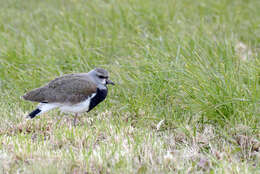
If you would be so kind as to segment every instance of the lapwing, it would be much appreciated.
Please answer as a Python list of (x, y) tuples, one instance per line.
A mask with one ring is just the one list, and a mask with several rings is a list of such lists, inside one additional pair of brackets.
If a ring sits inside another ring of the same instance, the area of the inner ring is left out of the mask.
[(26, 93), (22, 98), (26, 100), (39, 103), (37, 108), (28, 115), (29, 118), (33, 118), (36, 116), (53, 109), (58, 108), (63, 112), (68, 112), (75, 113), (74, 124), (76, 120), (79, 113), (88, 112), (92, 110), (96, 106), (106, 98), (108, 92), (107, 85), (110, 84), (115, 85), (109, 78), (109, 73), (104, 69), (100, 68), (96, 68), (87, 73), (82, 73), (68, 74), (57, 78), (51, 81), (43, 87), (37, 88), (33, 90)]

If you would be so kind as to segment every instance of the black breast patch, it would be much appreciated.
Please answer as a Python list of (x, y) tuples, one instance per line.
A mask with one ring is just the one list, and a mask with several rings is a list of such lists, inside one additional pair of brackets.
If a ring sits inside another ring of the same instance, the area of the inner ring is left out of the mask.
[(106, 98), (108, 90), (106, 89), (101, 89), (103, 90), (97, 89), (97, 92), (95, 96), (91, 99), (88, 111), (87, 112), (91, 111), (92, 109)]

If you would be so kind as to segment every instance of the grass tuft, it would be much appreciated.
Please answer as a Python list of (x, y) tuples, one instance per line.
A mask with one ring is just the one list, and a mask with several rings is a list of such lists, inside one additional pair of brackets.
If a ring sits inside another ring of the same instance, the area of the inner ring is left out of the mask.
[[(258, 173), (260, 169), (260, 116), (260, 80), (259, 37), (260, 1), (228, 0), (209, 1), (145, 0), (99, 0), (95, 1), (71, 0), (41, 1), (37, 0), (21, 1), (10, 0), (6, 1), (0, 0), (0, 153), (0, 173), (178, 173)], [(53, 111), (31, 120), (24, 120), (28, 112), (35, 108), (35, 104), (24, 101), (19, 98), (27, 91), (39, 87), (58, 76), (68, 73), (87, 72), (95, 67), (103, 67), (110, 72), (112, 80), (116, 82), (116, 86), (109, 88), (109, 97), (90, 113), (82, 115), (74, 128), (72, 116)]]

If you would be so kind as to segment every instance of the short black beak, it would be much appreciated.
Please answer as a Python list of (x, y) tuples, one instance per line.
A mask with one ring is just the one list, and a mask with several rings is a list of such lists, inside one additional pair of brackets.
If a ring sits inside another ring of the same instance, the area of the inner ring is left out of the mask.
[(116, 85), (115, 84), (115, 83), (108, 79), (106, 80), (106, 84)]

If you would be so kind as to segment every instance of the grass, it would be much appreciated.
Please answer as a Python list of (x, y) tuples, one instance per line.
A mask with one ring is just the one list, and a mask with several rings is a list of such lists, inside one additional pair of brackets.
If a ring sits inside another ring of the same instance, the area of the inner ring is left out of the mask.
[[(6, 1), (0, 0), (0, 154), (0, 173), (158, 173), (258, 173), (260, 169), (260, 63), (259, 55), (260, 49), (260, 2), (256, 0), (219, 0), (215, 1), (203, 0), (199, 1), (157, 0), (99, 0), (95, 1), (73, 0), (42, 1), (38, 0), (19, 1), (13, 0)], [(87, 72), (95, 67), (103, 67), (109, 71), (112, 79), (118, 85), (109, 88), (109, 97), (90, 113), (82, 115), (76, 127), (72, 126), (72, 116), (55, 111), (50, 112), (31, 120), (25, 120), (26, 114), (35, 108), (35, 104), (21, 100), (20, 96), (27, 91), (40, 86), (60, 75), (75, 72)]]

